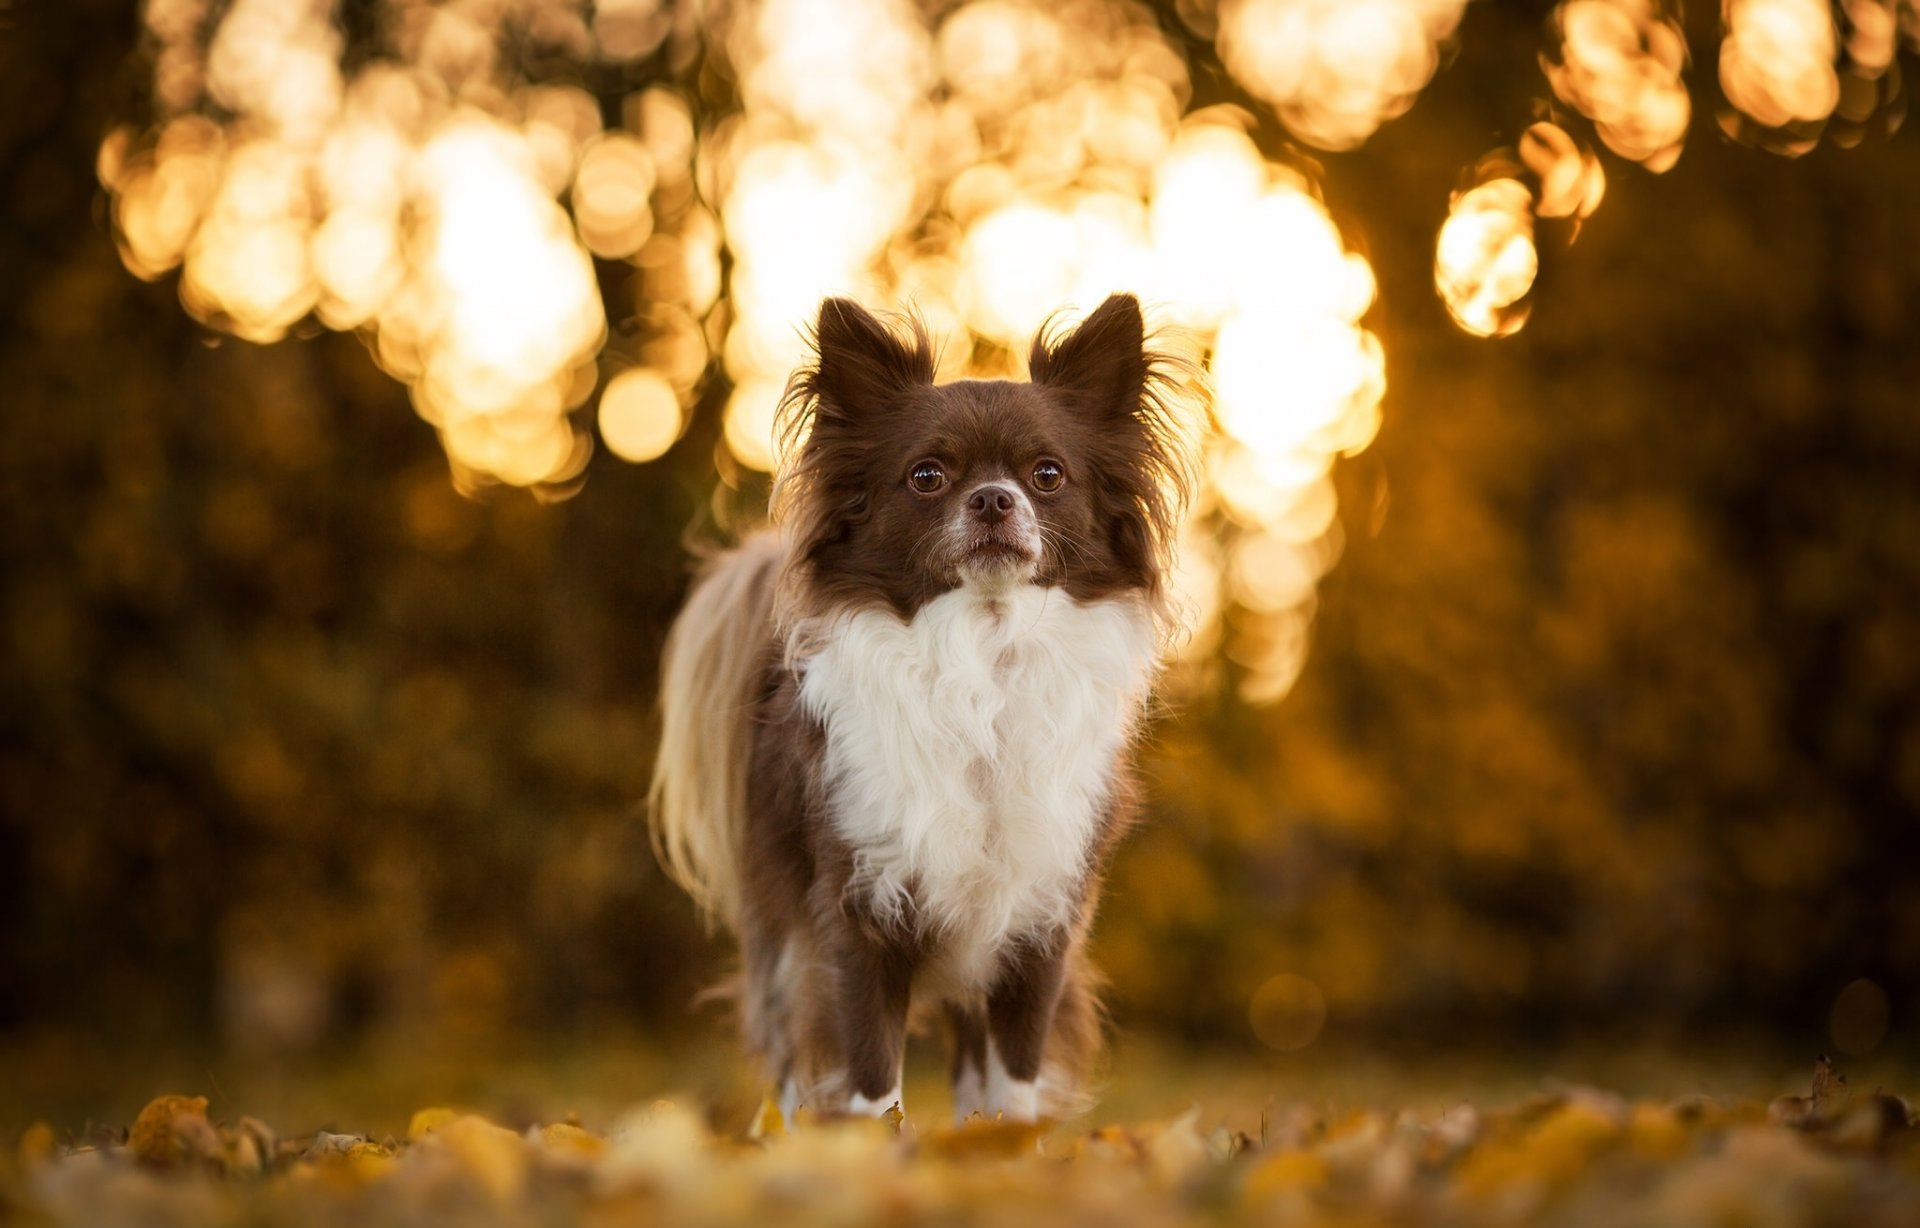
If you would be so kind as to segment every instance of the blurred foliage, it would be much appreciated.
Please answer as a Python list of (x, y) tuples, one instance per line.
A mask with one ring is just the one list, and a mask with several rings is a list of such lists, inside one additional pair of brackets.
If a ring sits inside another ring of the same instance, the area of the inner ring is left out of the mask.
[(150, 1101), (130, 1126), (65, 1141), (43, 1121), (0, 1157), (0, 1203), (43, 1225), (435, 1223), (492, 1224), (602, 1222), (835, 1224), (1096, 1222), (1117, 1225), (1269, 1223), (1510, 1224), (1681, 1223), (1905, 1225), (1920, 1214), (1920, 1131), (1906, 1102), (1886, 1093), (1852, 1095), (1823, 1059), (1808, 1094), (1762, 1102), (1708, 1095), (1634, 1101), (1591, 1087), (1573, 1086), (1495, 1108), (1457, 1100), (1438, 1110), (1396, 1106), (1332, 1107), (1271, 1100), (1256, 1119), (1219, 1121), (1197, 1107), (1174, 1119), (1077, 1130), (974, 1121), (957, 1128), (904, 1119), (817, 1121), (803, 1108), (788, 1123), (769, 1101), (746, 1129), (715, 1127), (686, 1105), (662, 1099), (601, 1121), (535, 1119), (507, 1126), (473, 1113), (439, 1106), (416, 1110), (399, 1136), (328, 1130), (283, 1139), (262, 1119), (211, 1114), (206, 1096), (164, 1095)]
[[(1496, 344), (1455, 331), (1430, 285), (1446, 185), (1539, 96), (1540, 5), (1468, 7), (1455, 56), (1406, 115), (1325, 164), (1328, 208), (1375, 268), (1390, 389), (1380, 438), (1336, 471), (1345, 553), (1321, 585), (1307, 669), (1283, 704), (1261, 710), (1235, 697), (1269, 623), (1229, 608), (1238, 638), (1189, 668), (1148, 753), (1153, 815), (1116, 866), (1097, 941), (1123, 1024), (1195, 1038), (1539, 1038), (1587, 1030), (1756, 1027), (1801, 1044), (1910, 1045), (1920, 977), (1920, 425), (1920, 166), (1911, 132), (1783, 162), (1702, 133), (1664, 176), (1624, 173), (1573, 247), (1548, 247), (1532, 322)], [(648, 769), (655, 657), (687, 574), (686, 532), (709, 538), (762, 503), (764, 483), (717, 457), (725, 381), (704, 383), (680, 442), (647, 466), (595, 454), (578, 497), (552, 505), (504, 488), (457, 494), (436, 439), (355, 337), (306, 326), (267, 347), (222, 338), (177, 310), (175, 285), (129, 278), (116, 253), (92, 162), (103, 136), (144, 98), (130, 5), (1, 8), (0, 265), (0, 524), (7, 570), (0, 605), (0, 1042), (85, 1062), (47, 1038), (109, 1035), (124, 1054), (194, 1047), (272, 1056), (387, 1035), (484, 1048), (522, 1030), (709, 1027), (687, 1007), (725, 958), (653, 867), (635, 805)], [(634, 327), (626, 265), (596, 264), (613, 332)], [(1203, 88), (1230, 95), (1202, 48), (1188, 47)]]
[(1412, 283), (1425, 227), (1398, 205), (1446, 142), (1451, 106), (1471, 112), (1472, 40), (1458, 72), (1440, 77), (1413, 114), (1333, 179), (1372, 241), (1393, 390), (1381, 439), (1339, 474), (1349, 547), (1322, 587), (1311, 659), (1295, 691), (1272, 713), (1192, 705), (1167, 727), (1158, 762), (1164, 817), (1131, 849), (1103, 938), (1129, 1013), (1210, 1000), (1221, 1017), (1275, 972), (1301, 972), (1325, 989), (1330, 1019), (1394, 1017), (1415, 1035), (1494, 1015), (1540, 1028), (1749, 1020), (1818, 1042), (1839, 988), (1863, 974), (1887, 987), (1908, 1046), (1920, 972), (1920, 695), (1915, 610), (1920, 608), (1920, 445), (1912, 414), (1920, 378), (1920, 164), (1911, 142), (1780, 164), (1706, 141), (1663, 178), (1615, 188), (1607, 209), (1550, 271), (1552, 306), (1492, 352), (1442, 329)]

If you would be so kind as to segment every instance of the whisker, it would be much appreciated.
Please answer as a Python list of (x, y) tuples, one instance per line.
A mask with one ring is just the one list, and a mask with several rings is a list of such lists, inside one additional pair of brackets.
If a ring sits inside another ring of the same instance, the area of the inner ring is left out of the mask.
[(946, 531), (944, 525), (935, 524), (923, 531), (910, 548), (904, 561), (909, 568), (918, 565), (930, 554)]
[(1065, 529), (1044, 524), (1039, 525), (1043, 542), (1054, 545), (1071, 547), (1076, 553), (1078, 560), (1084, 562), (1092, 562), (1092, 556), (1087, 546), (1075, 535)]

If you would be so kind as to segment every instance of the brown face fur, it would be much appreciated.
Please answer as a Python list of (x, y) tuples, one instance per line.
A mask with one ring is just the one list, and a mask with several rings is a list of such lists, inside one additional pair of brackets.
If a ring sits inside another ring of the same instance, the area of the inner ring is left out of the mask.
[(776, 509), (793, 534), (795, 591), (787, 599), (804, 615), (884, 603), (905, 617), (971, 575), (994, 574), (1061, 588), (1083, 600), (1134, 590), (1159, 604), (1167, 552), (1187, 480), (1177, 434), (1160, 397), (1162, 359), (1145, 348), (1139, 306), (1131, 296), (1113, 296), (1076, 329), (1054, 341), (1036, 339), (1031, 359), (1033, 382), (963, 381), (935, 387), (931, 354), (923, 332), (904, 340), (850, 301), (824, 302), (816, 331), (817, 362), (796, 375), (783, 408), (782, 429), (789, 459), (776, 485)]

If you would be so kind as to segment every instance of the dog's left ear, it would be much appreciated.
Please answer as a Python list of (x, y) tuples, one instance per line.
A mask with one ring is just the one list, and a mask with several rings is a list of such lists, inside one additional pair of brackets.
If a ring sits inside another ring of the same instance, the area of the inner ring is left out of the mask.
[(917, 321), (910, 321), (912, 338), (903, 337), (850, 299), (834, 297), (823, 300), (814, 332), (817, 361), (807, 382), (817, 397), (816, 424), (861, 427), (896, 402), (908, 388), (933, 384), (934, 362), (931, 347)]
[(1066, 336), (1050, 343), (1044, 333), (1035, 339), (1030, 356), (1031, 381), (1067, 394), (1087, 413), (1102, 417), (1134, 414), (1139, 410), (1147, 376), (1143, 317), (1137, 298), (1129, 294), (1114, 294)]

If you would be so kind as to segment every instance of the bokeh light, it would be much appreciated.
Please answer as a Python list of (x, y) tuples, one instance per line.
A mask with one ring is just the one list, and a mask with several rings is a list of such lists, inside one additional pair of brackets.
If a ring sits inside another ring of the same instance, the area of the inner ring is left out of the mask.
[(145, 134), (122, 128), (102, 143), (100, 178), (113, 194), (116, 231), (127, 268), (149, 279), (179, 267), (182, 304), (207, 325), (255, 342), (275, 342), (310, 314), (329, 328), (363, 331), (380, 365), (410, 386), (418, 412), (438, 429), (459, 485), (503, 482), (561, 493), (586, 462), (591, 440), (577, 412), (592, 396), (607, 321), (591, 257), (634, 260), (649, 300), (645, 328), (630, 344), (672, 365), (661, 374), (684, 404), (695, 392), (708, 352), (697, 322), (719, 297), (718, 232), (691, 190), (693, 144), (689, 111), (670, 91), (651, 87), (628, 97), (626, 128), (603, 134), (599, 102), (575, 86), (532, 83), (505, 49), (529, 44), (577, 57), (631, 58), (658, 49), (670, 25), (653, 3), (599, 6), (590, 32), (577, 6), (564, 0), (428, 5), (399, 0), (380, 6), (394, 53), (343, 70), (344, 37), (328, 4), (298, 0), (246, 0), (217, 15), (193, 0), (157, 0), (145, 14), (155, 46), (156, 127)]
[(1526, 300), (1538, 271), (1538, 253), (1534, 242), (1533, 193), (1517, 179), (1503, 177), (1488, 181), (1456, 195), (1438, 241), (1435, 266), (1436, 286), (1451, 315), (1464, 329), (1480, 336), (1504, 336), (1520, 329), (1529, 311)]
[(1470, 169), (1467, 188), (1455, 193), (1436, 245), (1435, 286), (1450, 315), (1464, 331), (1483, 337), (1507, 336), (1524, 326), (1531, 310), (1531, 292), (1541, 264), (1536, 223), (1543, 220), (1557, 227), (1568, 243), (1604, 200), (1607, 180), (1596, 153), (1559, 124), (1543, 120), (1528, 126), (1514, 146), (1489, 151)]
[(597, 257), (624, 258), (636, 253), (652, 233), (652, 215), (649, 203), (655, 180), (653, 161), (644, 143), (626, 133), (611, 133), (595, 140), (583, 151), (570, 195), (573, 212), (583, 242)]
[(663, 376), (645, 368), (634, 368), (612, 378), (601, 395), (598, 420), (601, 438), (612, 452), (624, 460), (637, 463), (653, 460), (665, 453), (678, 437), (682, 426), (681, 406), (674, 389)]
[(1528, 127), (1516, 145), (1516, 155), (1538, 193), (1537, 214), (1545, 218), (1584, 220), (1598, 208), (1605, 194), (1606, 178), (1597, 157), (1560, 126), (1543, 120)]
[(1558, 42), (1544, 54), (1541, 62), (1556, 95), (1594, 123), (1601, 140), (1615, 153), (1657, 172), (1670, 168), (1680, 155), (1691, 116), (1691, 105), (1682, 74), (1687, 61), (1685, 37), (1675, 13), (1658, 0), (1568, 0), (1557, 7), (1553, 20)]
[(1839, 80), (1836, 70), (1837, 32), (1832, 11), (1826, 0), (1727, 0), (1724, 9), (1725, 32), (1720, 51), (1719, 69), (1721, 85), (1730, 104), (1764, 129), (1816, 124), (1831, 114), (1839, 99)]
[(1348, 149), (1363, 143), (1380, 125), (1403, 113), (1432, 78), (1439, 63), (1440, 47), (1458, 25), (1467, 0), (1226, 0), (1219, 12), (1218, 48), (1231, 75), (1252, 93), (1273, 106), (1281, 119), (1301, 140), (1326, 150)]
[(1318, 985), (1302, 976), (1289, 973), (1271, 977), (1256, 990), (1250, 1002), (1250, 1022), (1256, 1037), (1270, 1048), (1283, 1052), (1306, 1048), (1317, 1039), (1325, 1024), (1327, 1012), (1325, 997)]
[(1888, 136), (1904, 122), (1907, 101), (1897, 56), (1903, 31), (1909, 43), (1920, 48), (1920, 16), (1912, 5), (1892, 0), (1729, 0), (1723, 5), (1720, 80), (1727, 105), (1720, 115), (1721, 128), (1738, 140), (1789, 156), (1803, 155), (1823, 140), (1842, 146), (1854, 146), (1870, 134)]
[[(941, 344), (940, 376), (1019, 376), (1027, 342), (1055, 312), (1084, 312), (1114, 290), (1141, 294), (1166, 343), (1208, 378), (1203, 484), (1180, 577), (1194, 662), (1223, 650), (1246, 697), (1284, 695), (1304, 662), (1318, 584), (1343, 549), (1332, 464), (1367, 447), (1380, 425), (1386, 355), (1367, 323), (1376, 280), (1320, 200), (1314, 169), (1276, 158), (1258, 138), (1263, 118), (1227, 103), (1194, 109), (1191, 49), (1126, 0), (972, 0), (932, 14), (902, 0), (761, 0), (690, 25), (650, 0), (592, 7), (556, 0), (379, 3), (384, 55), (350, 57), (330, 6), (303, 0), (252, 0), (219, 12), (176, 0), (151, 4), (157, 124), (109, 136), (99, 158), (127, 268), (150, 279), (179, 268), (183, 304), (212, 328), (270, 343), (309, 320), (360, 333), (440, 434), (458, 486), (505, 482), (561, 497), (576, 489), (596, 436), (618, 458), (657, 458), (705, 408), (718, 414), (722, 467), (773, 468), (772, 415), (821, 296), (847, 293), (879, 309), (915, 312)], [(1234, 78), (1301, 142), (1350, 149), (1409, 107), (1440, 66), (1465, 0), (1236, 0), (1180, 10)], [(1539, 257), (1534, 223), (1589, 218), (1606, 188), (1598, 158), (1561, 123), (1539, 122), (1458, 194), (1436, 250), (1436, 282), (1452, 316), (1476, 335), (1509, 334), (1525, 320)], [(1669, 7), (1650, 0), (1569, 0), (1556, 8), (1543, 65), (1555, 90), (1616, 153), (1661, 170), (1678, 155), (1688, 118), (1684, 45)], [(700, 52), (737, 87), (738, 107), (714, 112), (645, 69), (630, 93), (592, 93), (537, 70), (541, 56), (611, 65), (691, 65)], [(1730, 10), (1729, 22), (1762, 41), (1771, 17)], [(622, 373), (595, 398), (603, 369)]]

